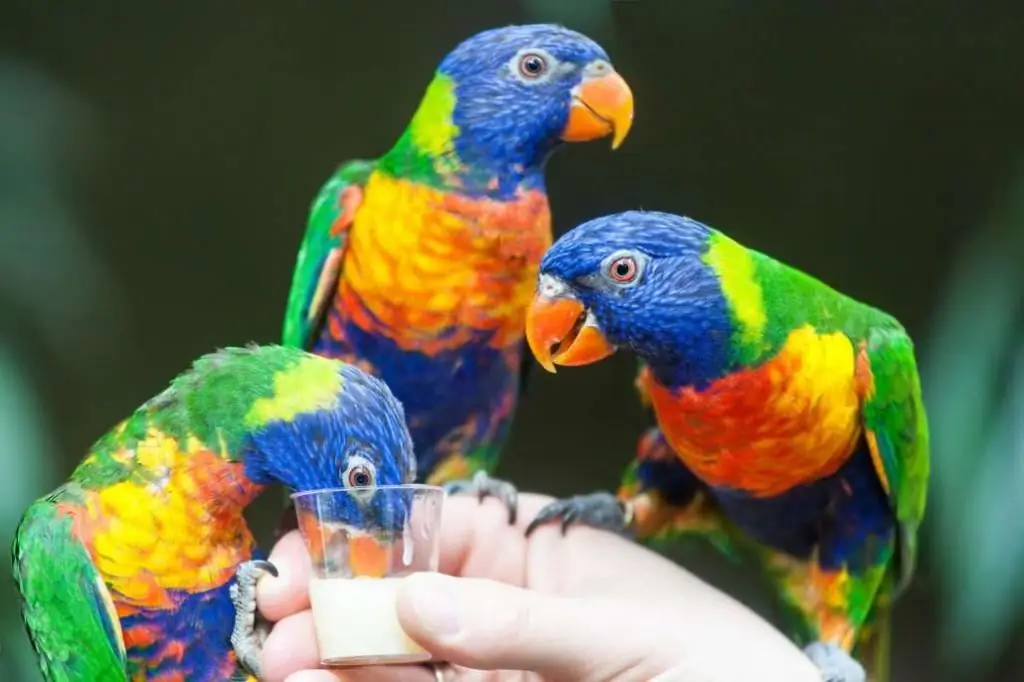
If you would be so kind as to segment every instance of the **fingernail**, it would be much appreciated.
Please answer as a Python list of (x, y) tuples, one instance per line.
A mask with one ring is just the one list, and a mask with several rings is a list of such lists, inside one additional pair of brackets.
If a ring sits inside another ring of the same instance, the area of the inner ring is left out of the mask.
[(453, 578), (434, 573), (422, 573), (409, 576), (406, 581), (414, 612), (424, 628), (439, 636), (451, 636), (458, 633), (459, 627), (455, 591), (452, 584)]

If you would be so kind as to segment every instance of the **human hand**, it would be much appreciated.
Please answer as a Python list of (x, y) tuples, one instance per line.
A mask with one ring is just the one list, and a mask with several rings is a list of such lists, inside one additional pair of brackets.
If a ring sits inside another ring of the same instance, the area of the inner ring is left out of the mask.
[[(457, 680), (572, 680), (578, 682), (650, 680), (688, 682), (733, 682), (737, 680), (820, 682), (821, 676), (801, 651), (752, 611), (658, 554), (611, 533), (575, 526), (562, 538), (558, 525), (541, 527), (526, 539), (522, 530), (551, 498), (521, 493), (518, 524), (510, 527), (504, 507), (468, 497), (450, 497), (445, 503), (441, 533), (440, 574), (417, 574), (406, 578), (396, 606), (403, 630), (438, 659), (451, 663)], [(321, 670), (307, 593), (311, 560), (295, 530), (278, 541), (269, 558), (279, 568), (280, 577), (262, 579), (256, 592), (260, 613), (276, 623), (263, 649), (263, 668), (266, 682), (390, 682), (431, 682), (435, 676), (424, 666), (390, 666)]]

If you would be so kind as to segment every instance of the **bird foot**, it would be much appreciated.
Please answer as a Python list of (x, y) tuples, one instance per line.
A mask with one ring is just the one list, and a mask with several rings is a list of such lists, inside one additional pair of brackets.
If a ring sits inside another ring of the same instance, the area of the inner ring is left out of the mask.
[(443, 663), (432, 663), (426, 664), (426, 666), (434, 676), (435, 682), (445, 682), (455, 676), (454, 670), (450, 664), (441, 662)]
[(815, 642), (805, 647), (804, 652), (821, 672), (823, 682), (866, 682), (867, 678), (864, 668), (840, 647), (834, 644), (819, 642)]
[(236, 571), (234, 584), (230, 587), (230, 594), (235, 610), (235, 620), (231, 640), (232, 645), (238, 660), (255, 678), (261, 678), (261, 661), (262, 649), (270, 630), (270, 624), (261, 617), (257, 611), (256, 596), (256, 587), (260, 579), (267, 575), (277, 577), (279, 573), (276, 567), (268, 561), (260, 560), (252, 560), (240, 564)]
[(525, 534), (528, 536), (541, 525), (560, 519), (563, 536), (567, 531), (568, 527), (575, 523), (627, 535), (633, 519), (632, 505), (622, 502), (609, 492), (597, 492), (554, 501), (545, 506), (527, 527)]
[(511, 483), (495, 478), (490, 477), (484, 470), (476, 472), (472, 479), (452, 481), (444, 485), (445, 492), (450, 495), (461, 494), (476, 494), (481, 503), (486, 497), (493, 497), (501, 501), (508, 508), (510, 526), (515, 524), (517, 516), (518, 498), (518, 491)]

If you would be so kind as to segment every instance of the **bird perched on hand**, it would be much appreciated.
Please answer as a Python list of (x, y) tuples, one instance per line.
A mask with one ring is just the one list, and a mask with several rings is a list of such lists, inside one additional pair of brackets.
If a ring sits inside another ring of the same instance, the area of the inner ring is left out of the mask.
[[(524, 340), (524, 319), (541, 257), (553, 238), (543, 170), (549, 155), (565, 142), (579, 142), (611, 136), (614, 149), (627, 137), (633, 118), (633, 95), (601, 46), (582, 34), (554, 25), (524, 25), (486, 30), (460, 43), (440, 63), (407, 128), (383, 157), (342, 163), (315, 198), (296, 263), (284, 324), (283, 343), (354, 363), (384, 380), (404, 405), (415, 446), (421, 481), (445, 486), (449, 492), (470, 492), (502, 498), (515, 522), (515, 487), (490, 477), (508, 435), (524, 377), (532, 361)], [(294, 523), (294, 514), (288, 512), (284, 527)]]
[[(268, 484), (280, 483), (292, 491), (402, 484), (416, 478), (415, 459), (402, 408), (383, 382), (350, 365), (280, 346), (225, 349), (202, 357), (167, 388), (98, 440), (64, 485), (31, 505), (19, 525), (14, 546), (14, 574), (22, 600), (22, 613), (46, 682), (177, 680), (197, 682), (251, 681), (259, 671), (260, 635), (253, 633), (254, 580), (273, 567), (253, 558), (254, 541), (242, 513)], [(366, 515), (393, 516), (377, 508), (386, 501), (370, 497), (330, 509), (337, 523), (359, 526)]]
[(536, 295), (527, 317), (527, 335), (533, 353), (546, 369), (593, 363), (624, 347), (640, 357), (638, 388), (656, 416), (657, 427), (646, 432), (618, 494), (596, 493), (554, 502), (537, 517), (528, 532), (549, 521), (578, 522), (654, 538), (690, 532), (711, 537), (731, 548), (753, 548), (793, 615), (793, 634), (830, 682), (864, 681), (866, 664), (876, 682), (888, 679), (887, 643), (891, 601), (906, 587), (914, 571), (918, 528), (924, 514), (929, 466), (928, 428), (912, 342), (898, 320), (691, 219), (658, 212), (627, 212), (594, 219), (565, 234), (543, 257)]

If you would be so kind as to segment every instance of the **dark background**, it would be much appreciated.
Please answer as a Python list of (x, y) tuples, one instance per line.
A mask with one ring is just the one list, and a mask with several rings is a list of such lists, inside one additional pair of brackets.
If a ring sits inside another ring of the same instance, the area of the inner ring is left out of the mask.
[[(1021, 589), (1024, 529), (1024, 435), (1000, 438), (1024, 413), (1014, 367), (1024, 367), (1021, 265), (1024, 261), (1024, 96), (1024, 6), (1018, 3), (744, 2), (725, 0), (348, 2), (57, 2), (5, 0), (0, 5), (0, 467), (0, 540), (8, 544), (23, 507), (65, 477), (92, 441), (202, 354), (220, 345), (278, 341), (293, 263), (311, 199), (339, 160), (382, 154), (402, 131), (443, 53), (470, 34), (495, 25), (553, 20), (587, 32), (604, 45), (637, 97), (634, 129), (620, 151), (609, 152), (607, 141), (568, 148), (551, 159), (547, 176), (557, 234), (598, 214), (639, 207), (691, 215), (900, 317), (917, 342), (932, 423), (936, 472), (920, 571), (912, 592), (897, 606), (894, 682), (1024, 679)], [(535, 374), (499, 473), (526, 488), (559, 495), (614, 487), (645, 423), (632, 384), (633, 358), (624, 355), (589, 368)], [(0, 674), (11, 680), (37, 680), (5, 572), (0, 607)], [(710, 580), (764, 610), (770, 602), (749, 575), (702, 551), (681, 551), (680, 557)], [(275, 499), (262, 506), (261, 525), (273, 514)]]

